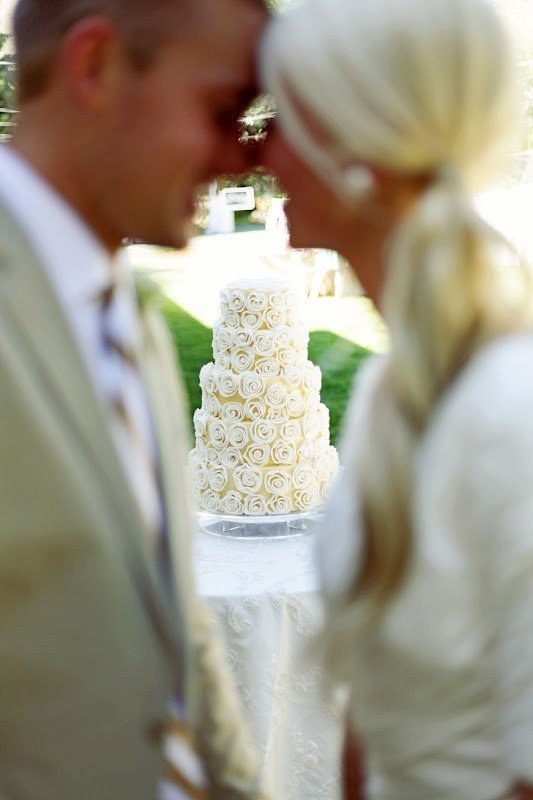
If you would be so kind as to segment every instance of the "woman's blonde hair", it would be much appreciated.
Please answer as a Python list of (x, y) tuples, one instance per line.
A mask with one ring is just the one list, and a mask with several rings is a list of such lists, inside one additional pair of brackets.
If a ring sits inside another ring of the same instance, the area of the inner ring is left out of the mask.
[[(389, 242), (383, 308), (392, 343), (375, 391), (368, 428), (363, 434), (357, 480), (362, 503), (364, 535), (363, 560), (349, 595), (342, 598), (343, 607), (380, 611), (399, 589), (406, 576), (412, 548), (412, 481), (416, 446), (441, 395), (473, 353), (488, 340), (522, 325), (529, 314), (529, 294), (523, 291), (528, 273), (503, 267), (513, 250), (478, 216), (468, 191), (511, 145), (517, 106), (512, 56), (505, 32), (489, 0), (311, 0), (276, 20), (266, 39), (263, 52), (264, 81), (279, 101), (279, 123), (289, 141), (321, 178), (342, 191), (343, 171), (336, 155), (341, 147), (346, 159), (387, 167), (394, 171), (431, 176), (428, 186)], [(329, 152), (312, 139), (291, 98), (295, 97), (332, 136), (336, 149)], [(512, 271), (521, 280), (518, 288), (508, 280)]]

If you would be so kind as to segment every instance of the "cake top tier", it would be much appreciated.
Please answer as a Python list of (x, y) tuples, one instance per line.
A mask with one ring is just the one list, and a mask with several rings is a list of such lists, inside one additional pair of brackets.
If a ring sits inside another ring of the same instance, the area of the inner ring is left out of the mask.
[(226, 291), (230, 292), (237, 291), (245, 292), (256, 291), (264, 292), (268, 293), (277, 292), (297, 291), (295, 284), (288, 279), (274, 276), (265, 276), (261, 277), (255, 277), (242, 278), (231, 283), (225, 286), (223, 292)]
[(220, 296), (221, 302), (222, 323), (230, 328), (241, 327), (256, 330), (260, 328), (273, 328), (282, 325), (293, 325), (301, 321), (303, 304), (301, 295), (293, 284), (287, 280), (276, 278), (250, 278), (233, 282), (223, 289)]

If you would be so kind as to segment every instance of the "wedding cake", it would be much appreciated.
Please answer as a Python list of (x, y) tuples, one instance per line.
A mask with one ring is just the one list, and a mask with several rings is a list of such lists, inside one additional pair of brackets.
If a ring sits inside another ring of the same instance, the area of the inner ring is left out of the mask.
[(189, 460), (197, 505), (203, 511), (235, 515), (269, 515), (311, 510), (322, 504), (338, 466), (338, 456), (329, 439), (329, 411), (320, 401), (321, 371), (308, 360), (308, 332), (302, 321), (300, 297), (288, 282), (276, 279), (250, 279), (232, 283), (221, 291), (221, 317), (214, 325), (213, 345), (214, 361), (201, 369), (202, 407), (194, 413), (196, 448), (190, 452)]

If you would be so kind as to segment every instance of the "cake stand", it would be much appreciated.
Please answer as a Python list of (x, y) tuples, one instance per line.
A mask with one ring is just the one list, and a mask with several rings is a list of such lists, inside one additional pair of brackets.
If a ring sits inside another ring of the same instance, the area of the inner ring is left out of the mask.
[(201, 528), (205, 533), (237, 539), (278, 539), (297, 536), (303, 536), (316, 531), (323, 520), (323, 511), (321, 507), (310, 511), (296, 512), (283, 515), (251, 516), (236, 516), (220, 514), (212, 514), (204, 512), (199, 512), (199, 523)]

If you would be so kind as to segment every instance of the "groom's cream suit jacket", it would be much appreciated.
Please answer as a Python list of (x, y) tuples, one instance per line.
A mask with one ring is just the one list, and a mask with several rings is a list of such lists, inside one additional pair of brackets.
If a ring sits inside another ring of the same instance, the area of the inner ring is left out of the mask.
[(154, 800), (158, 778), (163, 774), (161, 736), (171, 695), (183, 698), (205, 762), (213, 798), (261, 797), (257, 766), (239, 722), (239, 712), (210, 619), (196, 595), (191, 570), (191, 521), (186, 502), (187, 490), (183, 455), (187, 436), (174, 357), (164, 325), (153, 310), (142, 311), (142, 368), (155, 422), (172, 559), (174, 597), (164, 590), (142, 523), (99, 402), (64, 315), (36, 253), (6, 209), (0, 203), (0, 800)]

